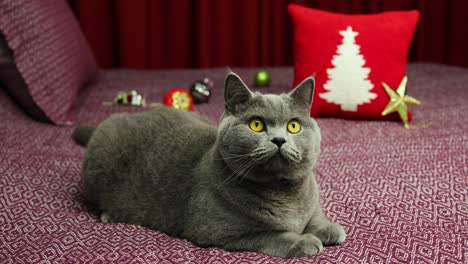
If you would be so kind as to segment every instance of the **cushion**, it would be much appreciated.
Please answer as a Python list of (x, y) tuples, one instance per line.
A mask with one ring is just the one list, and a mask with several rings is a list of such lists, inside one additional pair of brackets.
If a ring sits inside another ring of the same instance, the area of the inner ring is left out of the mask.
[(290, 3), (288, 10), (294, 24), (294, 66), (295, 74), (293, 88), (309, 75), (315, 74), (316, 82), (316, 87), (311, 115), (315, 117), (338, 117), (358, 119), (375, 119), (400, 118), (396, 114), (386, 117), (382, 117), (381, 113), (390, 100), (382, 85), (383, 81), (395, 90), (405, 76), (408, 51), (419, 16), (418, 11), (396, 11), (365, 15), (352, 15), (332, 13), (313, 9)]
[(45, 122), (49, 122), (50, 121), (43, 111), (37, 105), (32, 98), (27, 86), (18, 70), (14, 61), (12, 51), (8, 46), (3, 35), (0, 33), (0, 82), (3, 88), (11, 87), (13, 89), (7, 89), (7, 91), (13, 98), (23, 109), (24, 111), (37, 120)]
[[(98, 69), (89, 47), (80, 30), (79, 26), (65, 0), (1, 0), (0, 5), (0, 32), (4, 35), (9, 51), (7, 55), (12, 53), (16, 68), (9, 62), (4, 63), (5, 67), (1, 67), (0, 80), (9, 92), (28, 113), (42, 113), (51, 121), (57, 124), (71, 124), (69, 111), (83, 85), (96, 76)], [(23, 82), (17, 78), (22, 77)]]

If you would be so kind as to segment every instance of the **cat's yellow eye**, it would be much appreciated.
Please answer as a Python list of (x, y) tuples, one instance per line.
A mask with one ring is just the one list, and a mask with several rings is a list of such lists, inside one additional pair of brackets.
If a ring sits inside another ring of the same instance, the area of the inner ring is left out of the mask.
[(288, 123), (287, 128), (287, 129), (290, 133), (295, 134), (299, 133), (301, 129), (301, 124), (296, 120), (292, 120)]
[(251, 120), (249, 124), (250, 129), (256, 132), (260, 132), (264, 131), (265, 127), (265, 126), (262, 120), (258, 119), (259, 118), (255, 118)]

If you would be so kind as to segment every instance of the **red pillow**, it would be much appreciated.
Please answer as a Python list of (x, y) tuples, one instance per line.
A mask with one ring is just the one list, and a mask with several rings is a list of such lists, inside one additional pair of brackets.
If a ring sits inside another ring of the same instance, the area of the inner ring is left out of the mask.
[(1, 0), (0, 5), (0, 30), (12, 52), (13, 59), (16, 67), (8, 64), (10, 66), (0, 68), (0, 80), (28, 113), (44, 113), (48, 119), (57, 124), (68, 124), (72, 121), (69, 115), (69, 111), (77, 96), (80, 89), (97, 74), (98, 70), (95, 60), (74, 16), (65, 0)]
[[(313, 9), (294, 4), (290, 4), (287, 9), (293, 20), (294, 28), (295, 77), (293, 87), (310, 75), (315, 74), (316, 80), (316, 85), (311, 115), (315, 117), (339, 117), (359, 119), (382, 119), (381, 113), (390, 100), (382, 85), (383, 81), (395, 90), (405, 75), (408, 51), (419, 16), (418, 11), (396, 11), (367, 15), (349, 15), (332, 13)], [(389, 118), (399, 118), (397, 114)]]

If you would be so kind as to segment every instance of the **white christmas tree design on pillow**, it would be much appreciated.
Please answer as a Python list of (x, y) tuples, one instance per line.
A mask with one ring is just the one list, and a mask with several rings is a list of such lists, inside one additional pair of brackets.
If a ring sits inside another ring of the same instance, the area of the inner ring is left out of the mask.
[(355, 43), (355, 38), (359, 33), (354, 31), (349, 25), (346, 30), (339, 31), (339, 34), (343, 36), (342, 44), (337, 47), (337, 55), (333, 56), (332, 63), (335, 67), (327, 69), (328, 80), (324, 85), (324, 89), (328, 91), (318, 95), (327, 102), (340, 105), (342, 111), (350, 111), (357, 112), (357, 107), (362, 104), (367, 103), (376, 98), (378, 95), (369, 91), (375, 86), (367, 79), (371, 69), (364, 67), (366, 61), (360, 53), (360, 46)]

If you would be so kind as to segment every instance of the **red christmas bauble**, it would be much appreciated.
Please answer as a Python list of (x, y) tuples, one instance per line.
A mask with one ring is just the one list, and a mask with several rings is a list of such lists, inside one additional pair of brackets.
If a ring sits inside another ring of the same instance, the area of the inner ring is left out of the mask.
[(191, 96), (188, 92), (181, 88), (176, 88), (172, 89), (166, 93), (163, 99), (163, 103), (164, 105), (178, 109), (181, 109), (187, 111), (193, 111), (193, 99)]

